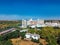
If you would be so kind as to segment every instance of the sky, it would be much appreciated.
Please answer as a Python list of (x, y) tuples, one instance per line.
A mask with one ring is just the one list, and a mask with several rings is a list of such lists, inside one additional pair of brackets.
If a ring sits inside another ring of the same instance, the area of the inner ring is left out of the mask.
[(33, 18), (34, 19), (38, 19), (36, 18), (43, 19), (60, 19), (60, 0), (0, 0), (0, 20), (14, 20), (27, 19)]

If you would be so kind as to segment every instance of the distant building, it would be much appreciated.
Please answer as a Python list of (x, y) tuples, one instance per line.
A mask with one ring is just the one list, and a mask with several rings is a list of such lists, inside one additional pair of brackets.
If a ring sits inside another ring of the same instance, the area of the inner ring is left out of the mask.
[(27, 25), (31, 25), (31, 23), (30, 22), (34, 20), (31, 19), (27, 21)]
[(41, 27), (51, 26), (54, 27), (60, 27), (60, 20), (41, 20), (39, 19), (35, 20), (31, 19), (29, 20), (22, 20), (22, 28), (27, 28), (27, 26), (32, 27), (30, 28)]
[(22, 20), (22, 28), (27, 28), (27, 21), (26, 20)]
[(38, 23), (36, 22), (38, 21), (34, 20), (31, 19), (27, 21), (27, 25), (36, 25)]
[(45, 24), (46, 22), (51, 23), (60, 23), (60, 20), (44, 20)]
[(45, 20), (45, 25), (55, 27), (60, 27), (60, 20)]
[(37, 19), (37, 24), (44, 24), (44, 20)]
[(44, 24), (44, 20), (37, 19), (37, 23), (36, 27), (45, 27), (47, 25)]
[(27, 25), (35, 25), (36, 23), (36, 21), (31, 19), (27, 21)]
[(44, 24), (37, 24), (36, 28), (37, 27), (46, 27), (46, 25)]
[(48, 26), (52, 26), (53, 27), (57, 26), (58, 23), (44, 23)]

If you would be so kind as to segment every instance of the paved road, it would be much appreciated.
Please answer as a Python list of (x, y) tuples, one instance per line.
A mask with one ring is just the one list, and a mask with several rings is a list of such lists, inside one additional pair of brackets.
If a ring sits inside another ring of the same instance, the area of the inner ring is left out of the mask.
[(3, 34), (10, 32), (12, 32), (16, 30), (15, 28), (13, 28), (0, 32), (0, 35)]

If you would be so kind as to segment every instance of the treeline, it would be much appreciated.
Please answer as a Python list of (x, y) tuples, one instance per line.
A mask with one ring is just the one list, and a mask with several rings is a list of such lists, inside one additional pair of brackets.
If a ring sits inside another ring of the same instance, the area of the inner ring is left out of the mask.
[(21, 21), (0, 21), (0, 32), (7, 29), (19, 26), (20, 24), (21, 26)]
[(0, 35), (0, 41), (8, 40), (13, 38), (17, 38), (21, 35), (19, 35), (19, 31), (17, 29), (16, 31), (6, 34)]

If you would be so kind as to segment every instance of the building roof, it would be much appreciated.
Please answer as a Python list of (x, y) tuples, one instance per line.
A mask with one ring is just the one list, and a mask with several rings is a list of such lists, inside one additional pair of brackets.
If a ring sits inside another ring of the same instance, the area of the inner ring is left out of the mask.
[(23, 29), (25, 30), (20, 30), (20, 32), (25, 32), (29, 30), (27, 29)]
[(41, 36), (37, 34), (26, 33), (26, 35), (34, 36), (39, 37)]

